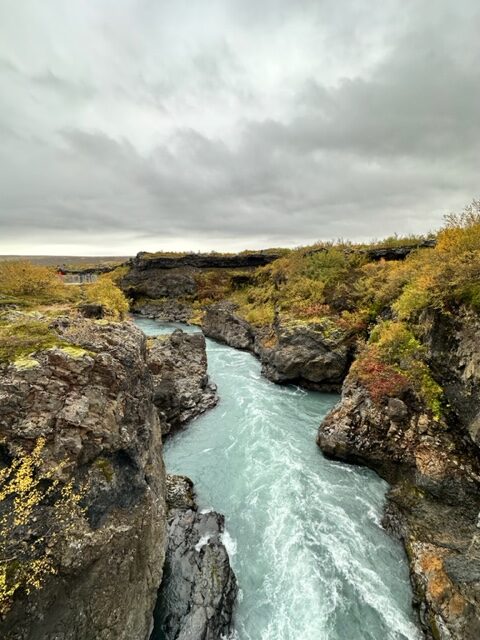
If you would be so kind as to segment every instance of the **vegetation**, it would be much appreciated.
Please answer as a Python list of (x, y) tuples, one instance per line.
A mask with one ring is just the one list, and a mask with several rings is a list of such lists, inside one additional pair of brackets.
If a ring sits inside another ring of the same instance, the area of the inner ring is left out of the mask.
[(23, 306), (30, 307), (40, 304), (70, 301), (77, 297), (78, 293), (73, 287), (65, 287), (59, 278), (54, 268), (40, 265), (35, 265), (27, 261), (1, 261), (0, 266), (0, 305), (10, 304), (14, 303)]
[(114, 281), (116, 274), (105, 274), (97, 279), (94, 283), (84, 286), (83, 291), (86, 299), (90, 302), (102, 305), (107, 314), (115, 318), (123, 319), (128, 312), (129, 308), (129, 302), (121, 290), (116, 285)]
[(4, 322), (0, 322), (0, 364), (8, 362), (17, 361), (26, 366), (25, 357), (36, 351), (66, 344), (56, 335), (50, 329), (46, 321), (33, 319), (27, 317), (14, 323)]
[(29, 593), (33, 590), (41, 588), (49, 574), (53, 574), (56, 570), (52, 552), (67, 536), (75, 531), (84, 512), (80, 504), (83, 492), (74, 490), (73, 482), (62, 483), (59, 479), (60, 472), (64, 465), (60, 464), (53, 468), (44, 469), (42, 455), (46, 443), (44, 438), (39, 438), (32, 451), (21, 450), (9, 465), (0, 470), (0, 615), (4, 615), (11, 606), (15, 594), (19, 591)]
[(356, 376), (368, 390), (373, 400), (378, 402), (387, 397), (400, 396), (409, 389), (415, 391), (432, 413), (435, 419), (439, 420), (442, 414), (442, 400), (443, 392), (441, 388), (435, 381), (425, 360), (425, 349), (405, 323), (398, 321), (386, 321), (378, 324), (371, 333), (369, 341), (361, 351), (359, 356), (352, 367), (352, 375)]

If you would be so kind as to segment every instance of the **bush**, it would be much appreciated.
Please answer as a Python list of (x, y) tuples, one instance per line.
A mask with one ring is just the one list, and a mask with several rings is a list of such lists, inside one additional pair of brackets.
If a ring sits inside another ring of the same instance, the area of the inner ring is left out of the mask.
[(107, 313), (113, 317), (122, 319), (129, 310), (129, 304), (127, 299), (123, 293), (115, 284), (108, 274), (98, 278), (97, 281), (89, 285), (85, 285), (84, 290), (86, 298), (89, 302), (102, 305)]
[(434, 379), (428, 366), (424, 359), (425, 355), (425, 349), (405, 324), (401, 322), (388, 321), (380, 324), (372, 331), (369, 347), (375, 355), (378, 360), (393, 368), (395, 372), (405, 377), (432, 413), (435, 419), (439, 420), (442, 414), (442, 408), (443, 390)]
[(67, 289), (56, 273), (55, 269), (43, 266), (35, 265), (27, 261), (4, 261), (0, 263), (0, 294), (7, 296), (11, 296), (30, 300), (33, 302), (50, 302), (63, 301), (68, 295)]
[(364, 386), (375, 403), (379, 403), (389, 397), (401, 397), (403, 393), (411, 387), (409, 379), (390, 365), (385, 363), (381, 357), (378, 348), (369, 346), (363, 351), (351, 367), (351, 375), (357, 379)]

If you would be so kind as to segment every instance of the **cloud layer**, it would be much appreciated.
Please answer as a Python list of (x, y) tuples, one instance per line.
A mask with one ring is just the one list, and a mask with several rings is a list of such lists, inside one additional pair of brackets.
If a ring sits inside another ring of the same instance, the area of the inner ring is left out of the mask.
[(0, 253), (130, 254), (145, 249), (224, 249), (297, 244), (338, 237), (364, 239), (394, 233), (425, 232), (439, 225), (443, 214), (479, 196), (478, 175), (480, 152), (480, 8), (477, 1), (419, 0), (298, 0), (201, 0), (97, 0), (78, 3), (26, 1), (0, 4)]

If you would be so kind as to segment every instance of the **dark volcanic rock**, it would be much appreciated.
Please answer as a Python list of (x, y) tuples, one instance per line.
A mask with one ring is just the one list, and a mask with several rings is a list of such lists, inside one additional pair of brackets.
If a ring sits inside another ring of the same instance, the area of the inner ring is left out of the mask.
[(236, 307), (233, 303), (227, 302), (223, 302), (210, 305), (206, 308), (202, 324), (202, 329), (207, 336), (238, 349), (253, 351), (255, 342), (255, 332), (252, 326), (235, 313)]
[(326, 390), (338, 390), (347, 373), (351, 357), (351, 348), (344, 334), (337, 329), (332, 330), (329, 326), (321, 323), (313, 324), (297, 324), (284, 326), (280, 325), (275, 328), (275, 336), (270, 346), (266, 347), (260, 340), (257, 344), (257, 348), (262, 364), (262, 373), (269, 379), (277, 383), (296, 383), (311, 388)]
[[(162, 575), (166, 530), (165, 486), (159, 418), (152, 400), (153, 392), (152, 376), (147, 366), (145, 336), (130, 323), (98, 324), (82, 319), (72, 321), (65, 317), (53, 324), (64, 339), (83, 348), (53, 348), (35, 353), (31, 359), (0, 368), (0, 431), (3, 455), (14, 455), (19, 449), (30, 450), (39, 437), (46, 439), (41, 462), (47, 468), (54, 468), (64, 459), (69, 464), (61, 470), (63, 479), (84, 487), (85, 516), (77, 516), (73, 527), (61, 532), (63, 543), (49, 549), (57, 574), (46, 576), (43, 587), (28, 594), (16, 593), (11, 609), (0, 622), (0, 637), (6, 640), (133, 640), (147, 640), (151, 629), (153, 609)], [(37, 531), (49, 531), (64, 524), (55, 520), (55, 513), (49, 505), (38, 508), (30, 531), (25, 531), (27, 548)], [(24, 541), (19, 539), (17, 553), (25, 553)]]
[(435, 311), (425, 312), (420, 326), (423, 330), (423, 340), (428, 350), (429, 363), (436, 377), (441, 383), (447, 397), (453, 419), (475, 443), (480, 447), (480, 316), (463, 308), (454, 314), (448, 315)]
[(249, 268), (263, 266), (268, 264), (279, 258), (280, 254), (260, 251), (256, 252), (231, 255), (211, 254), (188, 254), (181, 256), (158, 256), (144, 252), (140, 252), (131, 262), (133, 268), (138, 270), (165, 269), (174, 269), (184, 267), (193, 267), (202, 269), (223, 268)]
[(422, 624), (428, 638), (439, 640), (473, 640), (480, 637), (480, 534), (478, 517), (480, 509), (480, 462), (476, 442), (475, 419), (478, 403), (479, 348), (478, 321), (461, 311), (455, 318), (442, 319), (436, 314), (428, 324), (424, 318), (424, 340), (437, 380), (442, 383), (450, 407), (445, 419), (434, 419), (419, 397), (409, 390), (401, 397), (374, 403), (365, 388), (351, 375), (345, 380), (341, 402), (331, 411), (319, 429), (318, 444), (326, 455), (349, 462), (364, 464), (376, 470), (393, 485), (388, 495), (385, 525), (404, 541), (410, 565), (412, 582)]
[(281, 325), (276, 323), (274, 327), (261, 329), (255, 328), (237, 314), (235, 304), (228, 302), (221, 302), (207, 306), (202, 323), (202, 329), (207, 336), (236, 348), (251, 351), (257, 355), (262, 363), (262, 373), (269, 379), (276, 383), (294, 383), (310, 388), (326, 390), (338, 390), (348, 370), (351, 358), (352, 347), (344, 333), (323, 323)]
[(133, 299), (145, 296), (154, 299), (166, 297), (179, 299), (194, 295), (196, 290), (195, 274), (204, 269), (248, 269), (265, 265), (280, 257), (276, 254), (261, 252), (256, 253), (232, 255), (198, 254), (189, 254), (181, 256), (166, 256), (144, 253), (139, 253), (130, 263), (130, 269), (120, 282), (120, 287)]
[(120, 285), (123, 291), (130, 297), (134, 299), (145, 296), (149, 298), (156, 299), (165, 297), (176, 298), (187, 297), (193, 295), (196, 291), (196, 284), (194, 276), (195, 271), (191, 267), (173, 268), (155, 267), (149, 264), (149, 268), (142, 268), (132, 267), (128, 273), (120, 280)]
[(186, 302), (182, 302), (172, 298), (168, 298), (161, 300), (153, 300), (149, 302), (133, 302), (132, 311), (137, 314), (163, 322), (173, 322), (188, 323), (192, 315), (192, 306)]
[(233, 609), (237, 592), (236, 580), (230, 565), (228, 554), (222, 540), (224, 529), (224, 517), (214, 512), (200, 513), (192, 505), (192, 483), (187, 477), (169, 476), (167, 480), (169, 507), (168, 543), (164, 575), (155, 616), (155, 627), (151, 640), (217, 640), (228, 636), (231, 626)]
[(416, 245), (408, 245), (392, 247), (377, 247), (365, 250), (365, 252), (371, 260), (377, 261), (381, 260), (394, 261), (403, 260), (414, 251), (420, 249), (430, 249), (436, 246), (436, 239), (428, 239)]
[(105, 313), (104, 307), (100, 304), (90, 303), (85, 303), (80, 305), (79, 305), (78, 309), (82, 315), (86, 318), (100, 319), (104, 317)]
[(154, 402), (159, 411), (162, 424), (162, 433), (168, 433), (172, 429), (179, 428), (194, 417), (213, 407), (218, 401), (216, 386), (209, 381), (207, 370), (207, 362), (205, 338), (201, 332), (188, 334), (178, 330), (169, 336), (160, 336), (151, 340), (148, 351), (148, 365), (153, 375), (154, 387)]

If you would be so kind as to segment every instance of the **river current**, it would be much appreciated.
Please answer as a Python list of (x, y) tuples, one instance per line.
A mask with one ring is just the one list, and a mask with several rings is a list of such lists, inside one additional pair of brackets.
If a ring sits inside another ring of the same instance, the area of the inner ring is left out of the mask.
[[(323, 417), (339, 399), (337, 395), (306, 391), (292, 386), (277, 386), (260, 376), (260, 363), (253, 356), (207, 339), (209, 375), (218, 386), (220, 401), (217, 407), (195, 420), (183, 431), (166, 440), (164, 450), (167, 472), (188, 475), (194, 481), (200, 509), (216, 509), (225, 515), (227, 531), (224, 538), (240, 588), (235, 620), (235, 639), (243, 640), (417, 640), (421, 637), (413, 619), (407, 562), (401, 545), (387, 535), (380, 525), (387, 486), (373, 471), (326, 460), (315, 444), (316, 430)], [(148, 336), (172, 331), (175, 326), (140, 318), (135, 322)]]

